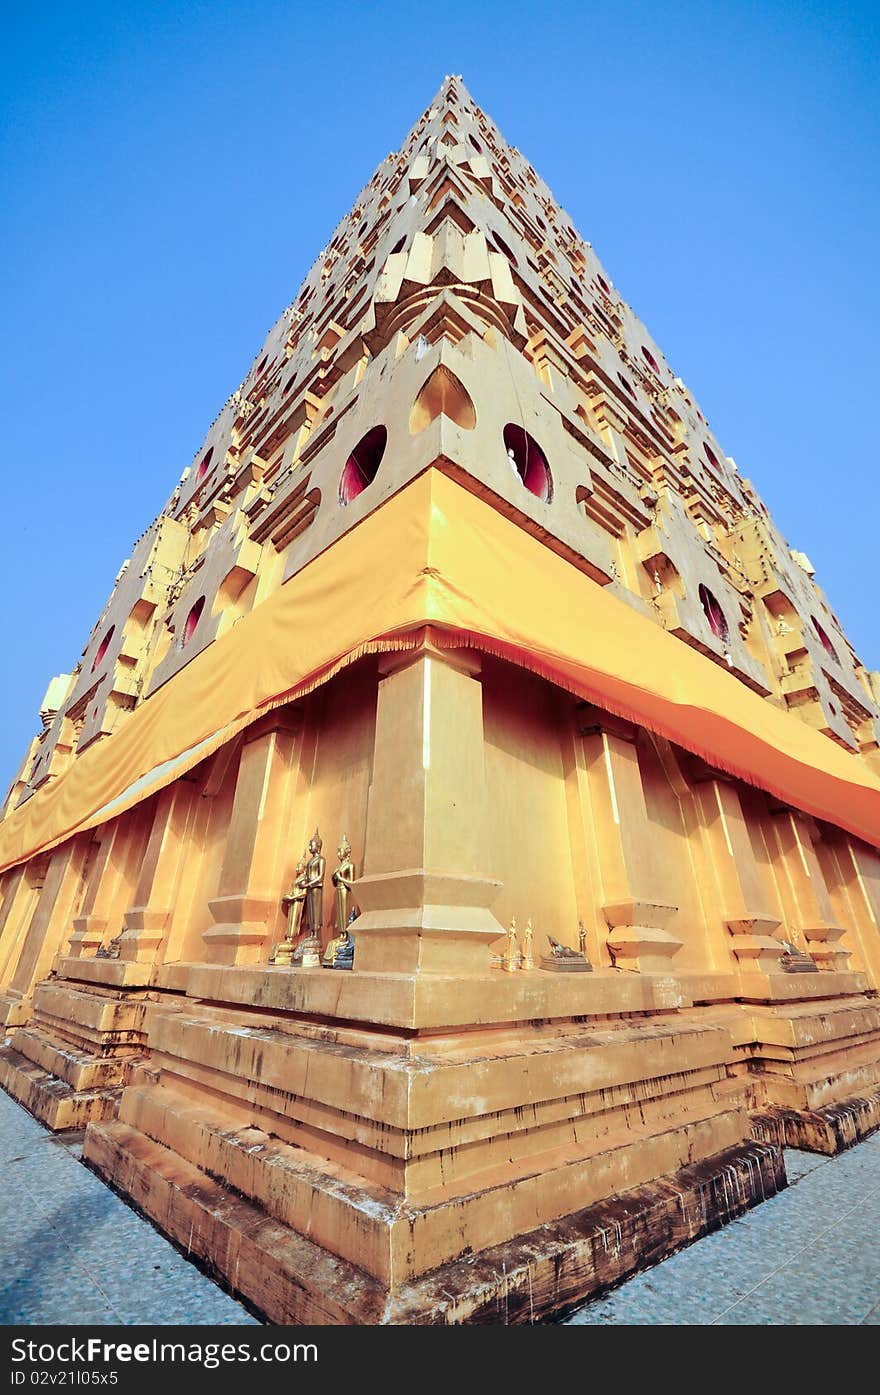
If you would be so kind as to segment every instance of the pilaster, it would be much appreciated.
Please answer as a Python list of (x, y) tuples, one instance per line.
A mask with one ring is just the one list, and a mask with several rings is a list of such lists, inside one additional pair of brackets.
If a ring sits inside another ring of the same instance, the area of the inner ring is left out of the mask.
[(742, 971), (775, 972), (785, 948), (776, 933), (781, 921), (774, 914), (761, 881), (738, 790), (733, 782), (708, 771), (693, 780), (694, 799), (700, 820), (702, 837), (714, 883), (712, 894), (715, 911), (731, 935), (733, 952)]
[(88, 838), (71, 839), (50, 854), (44, 881), (14, 963), (10, 965), (8, 985), (0, 1001), (0, 1017), (8, 1026), (18, 1025), (27, 1020), (30, 1010), (28, 1005), (35, 984), (49, 973), (52, 963), (65, 938), (81, 887), (81, 878), (88, 848)]
[(850, 955), (848, 948), (842, 942), (846, 927), (837, 924), (814, 845), (814, 839), (818, 834), (814, 821), (806, 815), (787, 807), (773, 809), (771, 819), (789, 901), (792, 927), (804, 940), (807, 951), (821, 970), (846, 970)]
[(650, 825), (636, 747), (636, 727), (586, 703), (580, 710), (580, 734), (583, 746), (588, 790), (600, 869), (602, 910), (609, 927), (607, 945), (616, 966), (647, 972), (668, 972), (673, 958), (683, 943), (666, 928), (679, 907), (665, 900), (656, 859), (654, 835)]
[(70, 937), (68, 955), (75, 958), (93, 956), (106, 938), (111, 916), (121, 888), (125, 852), (130, 830), (130, 817), (123, 816), (98, 830), (96, 834), (97, 848), (88, 871), (88, 878), (80, 912), (73, 921), (73, 932)]
[(300, 717), (299, 712), (283, 707), (255, 724), (245, 735), (241, 751), (233, 806), (216, 896), (208, 902), (214, 925), (204, 933), (208, 961), (223, 963), (254, 963), (265, 957), (265, 945), (281, 896), (280, 886), (282, 846), (294, 791)]
[(505, 932), (489, 908), (502, 884), (490, 874), (480, 657), (470, 651), (438, 649), (426, 633), (418, 648), (387, 656), (380, 662), (373, 772), (368, 804), (363, 876), (355, 883), (354, 897), (362, 912), (356, 925), (358, 970), (482, 972), (489, 964), (488, 946)]
[(197, 787), (193, 780), (185, 778), (168, 787), (159, 794), (145, 855), (140, 870), (133, 903), (123, 914), (123, 932), (120, 944), (120, 960), (156, 963), (164, 957), (167, 933), (190, 834)]

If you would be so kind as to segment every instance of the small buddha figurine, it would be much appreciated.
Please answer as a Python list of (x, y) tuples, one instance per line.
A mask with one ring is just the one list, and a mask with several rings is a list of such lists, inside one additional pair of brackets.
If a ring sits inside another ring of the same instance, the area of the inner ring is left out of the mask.
[(297, 863), (294, 881), (291, 889), (282, 899), (282, 904), (288, 911), (288, 924), (284, 939), (276, 945), (273, 955), (273, 963), (290, 965), (295, 957), (294, 945), (300, 934), (303, 911), (307, 893), (305, 882), (307, 860), (304, 854)]
[(347, 835), (343, 834), (337, 852), (338, 864), (332, 874), (332, 883), (336, 890), (336, 923), (337, 937), (342, 936), (350, 922), (349, 911), (350, 896), (355, 875), (355, 869), (351, 857), (352, 850)]
[(523, 937), (523, 946), (521, 962), (520, 968), (525, 971), (529, 971), (534, 970), (535, 966), (533, 954), (533, 930), (531, 918), (529, 916)]
[(319, 968), (321, 963), (323, 916), (323, 886), (326, 863), (321, 851), (323, 844), (317, 828), (308, 845), (308, 856), (301, 882), (305, 895), (305, 910), (308, 933), (298, 954), (300, 964), (303, 969)]
[(581, 957), (578, 951), (574, 951), (569, 947), (564, 945), (551, 935), (547, 934), (547, 938), (551, 947), (551, 955), (557, 959), (576, 958)]
[(579, 927), (579, 944), (583, 946), (582, 950), (576, 951), (563, 944), (553, 936), (548, 934), (547, 938), (550, 945), (550, 954), (542, 956), (541, 969), (556, 972), (592, 972), (592, 966), (585, 954), (586, 933), (581, 923)]
[(521, 956), (519, 952), (515, 918), (512, 918), (507, 934), (507, 944), (501, 966), (506, 972), (514, 972), (519, 969)]
[(346, 926), (339, 935), (330, 940), (324, 953), (323, 960), (324, 967), (335, 968), (353, 968), (354, 946), (354, 940)]

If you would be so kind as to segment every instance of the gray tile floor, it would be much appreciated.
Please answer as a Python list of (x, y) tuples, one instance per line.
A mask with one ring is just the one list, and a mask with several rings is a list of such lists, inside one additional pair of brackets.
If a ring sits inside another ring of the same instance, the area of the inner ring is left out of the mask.
[(591, 1301), (567, 1320), (574, 1325), (880, 1325), (880, 1133), (853, 1148), (833, 1159), (788, 1149), (785, 1156), (790, 1187), (744, 1216), (600, 1298)]
[(50, 1133), (0, 1089), (0, 1324), (253, 1324), (255, 1319), (188, 1261), (80, 1162), (81, 1144), (77, 1139)]
[[(788, 1150), (786, 1157), (790, 1188), (737, 1221), (588, 1304), (567, 1320), (572, 1325), (709, 1325), (880, 1324), (880, 1138), (880, 1133), (835, 1159)], [(79, 1162), (79, 1140), (52, 1135), (0, 1090), (0, 1324), (199, 1324), (253, 1324), (255, 1320), (176, 1250)]]

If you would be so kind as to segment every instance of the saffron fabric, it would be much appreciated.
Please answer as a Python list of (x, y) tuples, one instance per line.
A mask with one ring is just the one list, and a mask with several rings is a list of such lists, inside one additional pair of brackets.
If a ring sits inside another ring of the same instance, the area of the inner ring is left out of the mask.
[(63, 773), (0, 823), (0, 871), (58, 845), (73, 834), (116, 816), (179, 777), (267, 710), (317, 687), (366, 652), (412, 646), (415, 632), (429, 624), (442, 645), (467, 645), (502, 656), (652, 730), (805, 811), (880, 847), (880, 780), (862, 760), (750, 690), (728, 672), (631, 608), (457, 482), (433, 468), (388, 500), (189, 663), (134, 711), (116, 733), (84, 751)]

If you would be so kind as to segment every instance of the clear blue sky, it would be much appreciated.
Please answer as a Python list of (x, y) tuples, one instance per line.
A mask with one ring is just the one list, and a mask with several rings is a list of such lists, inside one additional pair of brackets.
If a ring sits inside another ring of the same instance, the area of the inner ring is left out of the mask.
[(809, 553), (833, 605), (868, 667), (880, 667), (877, 613), (878, 473), (875, 415), (878, 392), (880, 95), (880, 8), (877, 4), (744, 2), (524, 4), (448, 0), (444, 5), (235, 3), (49, 3), (5, 8), (0, 56), (0, 360), (5, 406), (2, 546), (0, 552), (0, 783), (4, 789), (38, 724), (37, 707), (49, 677), (72, 668), (132, 543), (164, 503), (227, 394), (238, 385), (263, 337), (375, 166), (401, 139), (449, 72), (461, 73), (474, 97), (537, 167), (698, 400), (724, 448), (760, 489), (791, 545)]

